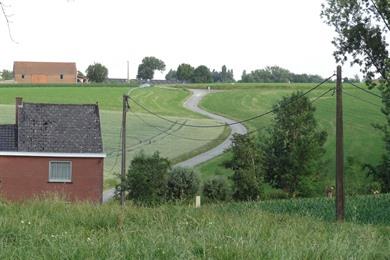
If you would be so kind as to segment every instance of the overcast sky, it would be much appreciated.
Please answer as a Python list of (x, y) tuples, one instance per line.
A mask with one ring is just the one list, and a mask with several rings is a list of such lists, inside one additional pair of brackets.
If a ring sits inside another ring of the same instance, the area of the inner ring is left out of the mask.
[[(243, 69), (249, 71), (271, 65), (278, 65), (296, 73), (319, 74), (325, 78), (334, 72), (336, 64), (332, 55), (334, 48), (331, 42), (334, 35), (333, 29), (324, 24), (320, 18), (321, 4), (325, 0), (150, 0), (1, 0), (8, 5), (7, 12), (12, 15), (11, 30), (17, 44), (10, 40), (5, 22), (0, 22), (0, 40), (1, 44), (0, 69), (12, 69), (13, 61), (65, 61), (76, 62), (79, 70), (84, 72), (88, 65), (94, 62), (100, 62), (109, 68), (109, 77), (127, 78), (126, 60), (130, 60), (130, 77), (135, 78), (138, 65), (144, 56), (154, 56), (163, 60), (167, 67), (166, 72), (184, 62), (196, 66), (203, 64), (213, 69), (220, 69), (224, 64), (233, 69), (235, 78), (240, 79)], [(345, 65), (343, 74), (352, 77), (359, 70)], [(163, 78), (165, 74), (156, 73), (155, 78)]]

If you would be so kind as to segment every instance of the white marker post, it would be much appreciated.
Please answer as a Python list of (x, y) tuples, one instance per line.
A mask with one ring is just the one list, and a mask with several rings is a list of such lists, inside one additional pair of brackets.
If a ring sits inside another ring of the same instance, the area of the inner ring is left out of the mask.
[(196, 208), (200, 208), (201, 204), (201, 197), (200, 196), (196, 196), (196, 202), (195, 206)]

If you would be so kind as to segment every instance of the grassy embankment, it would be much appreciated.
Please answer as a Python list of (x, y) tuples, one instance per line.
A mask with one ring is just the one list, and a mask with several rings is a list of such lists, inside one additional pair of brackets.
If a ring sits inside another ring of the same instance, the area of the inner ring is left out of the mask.
[[(377, 163), (384, 149), (381, 132), (373, 128), (371, 124), (380, 123), (384, 123), (384, 116), (380, 113), (381, 100), (362, 92), (345, 84), (345, 91), (348, 93), (370, 102), (374, 104), (368, 104), (344, 94), (344, 116), (345, 158), (353, 157), (357, 163), (354, 165), (347, 164), (346, 181), (347, 191), (352, 192), (358, 186), (371, 181), (362, 170), (359, 163)], [(242, 120), (267, 111), (271, 109), (274, 104), (284, 96), (291, 94), (294, 90), (307, 90), (315, 84), (301, 86), (301, 84), (289, 86), (285, 85), (277, 87), (277, 84), (266, 84), (264, 89), (261, 83), (260, 86), (249, 85), (253, 88), (248, 90), (247, 86), (236, 85), (236, 89), (211, 94), (205, 97), (200, 105), (206, 110), (238, 120)], [(315, 113), (321, 128), (328, 132), (328, 140), (326, 144), (326, 166), (323, 171), (323, 183), (322, 187), (334, 185), (335, 159), (335, 96), (329, 94), (316, 101), (315, 105), (317, 109)], [(227, 176), (232, 174), (232, 171), (224, 168), (223, 164), (230, 156), (228, 153), (197, 167), (197, 170), (205, 177), (216, 175), (222, 175)], [(270, 125), (272, 118), (272, 114), (264, 117), (245, 123), (249, 130), (262, 129), (259, 133), (264, 133), (264, 128)], [(334, 85), (328, 84), (309, 94), (309, 97), (313, 99)]]
[[(8, 86), (0, 85), (0, 123), (14, 123), (14, 104), (16, 95), (23, 97), (26, 102), (61, 103), (99, 103), (102, 125), (104, 149), (108, 156), (105, 162), (105, 187), (112, 186), (116, 183), (114, 174), (119, 173), (120, 165), (119, 150), (122, 102), (122, 95), (127, 92), (129, 88), (114, 86), (83, 87), (67, 86), (24, 86), (16, 85)], [(128, 116), (127, 133), (129, 162), (136, 153), (143, 150), (148, 154), (158, 150), (161, 154), (176, 162), (183, 160), (207, 150), (216, 145), (223, 139), (227, 137), (230, 131), (228, 128), (199, 129), (182, 127), (162, 120), (148, 114), (130, 101), (131, 111)], [(176, 121), (197, 124), (215, 124), (215, 121), (207, 119), (182, 107), (184, 101), (189, 95), (188, 91), (180, 89), (145, 88), (136, 90), (131, 93), (132, 97), (152, 111)], [(190, 137), (203, 140), (188, 140), (179, 137)]]
[(99, 206), (84, 204), (70, 204), (59, 201), (37, 201), (9, 204), (0, 202), (0, 259), (131, 259), (135, 258), (148, 259), (190, 259), (197, 258), (230, 259), (390, 259), (390, 214), (389, 210), (390, 194), (364, 197), (347, 198), (346, 224), (334, 224), (334, 201), (326, 199), (311, 199), (242, 203), (231, 203), (216, 205), (205, 205), (199, 209), (182, 205), (165, 205), (154, 208), (146, 208), (129, 205), (122, 210), (118, 205), (110, 204)]

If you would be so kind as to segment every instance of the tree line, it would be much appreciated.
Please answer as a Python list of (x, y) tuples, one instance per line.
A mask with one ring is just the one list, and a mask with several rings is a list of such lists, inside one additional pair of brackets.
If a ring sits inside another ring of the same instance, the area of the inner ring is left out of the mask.
[[(220, 72), (214, 69), (212, 70), (205, 65), (201, 65), (196, 67), (186, 63), (182, 63), (175, 69), (170, 69), (165, 76), (165, 80), (178, 81), (188, 83), (224, 83), (235, 82), (233, 69), (228, 69), (226, 65), (222, 66)], [(278, 66), (269, 66), (263, 69), (258, 69), (248, 73), (244, 70), (240, 80), (237, 82), (248, 83), (317, 83), (324, 80), (321, 76), (308, 74), (296, 74)], [(139, 65), (138, 68), (137, 79), (145, 80), (149, 80), (153, 79), (155, 70), (162, 72), (165, 70), (165, 63), (160, 59), (153, 57), (145, 57)], [(361, 82), (357, 75), (353, 78), (346, 78), (346, 80), (356, 82)]]

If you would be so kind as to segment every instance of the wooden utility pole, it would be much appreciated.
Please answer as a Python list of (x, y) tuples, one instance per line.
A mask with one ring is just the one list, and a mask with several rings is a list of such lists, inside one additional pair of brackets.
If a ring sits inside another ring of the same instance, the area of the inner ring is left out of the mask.
[(343, 135), (343, 116), (342, 93), (342, 73), (341, 66), (337, 66), (337, 71), (336, 94), (336, 217), (337, 221), (342, 222), (344, 221), (345, 212), (344, 211), (344, 202), (345, 198), (344, 191), (344, 158)]
[(120, 192), (121, 202), (121, 206), (124, 206), (125, 200), (125, 193), (124, 188), (126, 169), (126, 118), (128, 107), (128, 100), (129, 96), (125, 95), (123, 95), (123, 104), (122, 123), (122, 127), (121, 140), (122, 144), (121, 149), (122, 149), (121, 168), (121, 188)]

